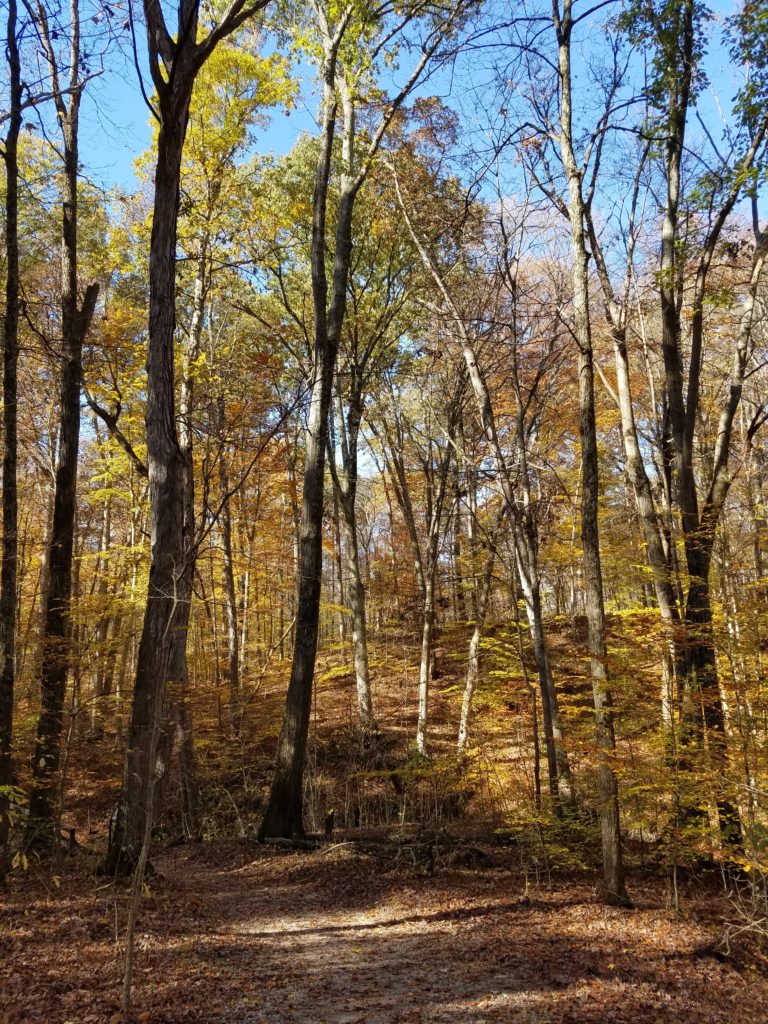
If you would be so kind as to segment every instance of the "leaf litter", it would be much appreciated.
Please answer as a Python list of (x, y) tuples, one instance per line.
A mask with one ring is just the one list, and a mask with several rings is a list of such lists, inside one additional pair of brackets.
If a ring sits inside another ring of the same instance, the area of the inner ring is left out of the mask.
[[(636, 910), (612, 909), (599, 904), (591, 887), (582, 881), (525, 889), (518, 875), (505, 871), (442, 870), (432, 877), (391, 868), (371, 856), (282, 851), (224, 845), (183, 847), (160, 856), (140, 917), (132, 1023), (145, 1024), (487, 1024), (505, 1022), (547, 1024), (669, 1024), (727, 1022), (763, 1024), (768, 1020), (768, 976), (760, 959), (738, 963), (704, 954), (713, 942), (713, 927), (693, 914), (682, 921), (664, 908), (662, 886), (656, 881), (633, 886)], [(83, 867), (72, 867), (55, 886), (42, 871), (17, 878), (0, 900), (0, 1024), (116, 1024), (123, 1021), (118, 1002), (126, 890), (96, 881)]]

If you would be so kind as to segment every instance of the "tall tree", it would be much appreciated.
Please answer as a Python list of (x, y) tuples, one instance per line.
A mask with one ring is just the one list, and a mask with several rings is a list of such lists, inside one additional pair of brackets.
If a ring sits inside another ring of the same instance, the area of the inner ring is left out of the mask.
[(31, 834), (45, 840), (54, 825), (67, 675), (71, 657), (69, 607), (72, 585), (72, 571), (80, 429), (83, 345), (94, 313), (99, 290), (98, 282), (89, 284), (80, 301), (78, 243), (79, 117), (84, 85), (79, 1), (72, 0), (69, 11), (68, 51), (63, 61), (54, 44), (59, 32), (50, 25), (49, 14), (41, 1), (30, 11), (46, 60), (61, 138), (62, 235), (61, 240), (61, 330), (59, 340), (61, 364), (58, 444), (48, 565), (48, 588), (41, 670), (41, 704), (33, 764), (33, 785), (30, 797)]
[(557, 41), (560, 100), (559, 145), (568, 189), (567, 210), (571, 233), (571, 243), (574, 332), (578, 353), (582, 496), (581, 503), (581, 538), (584, 564), (585, 598), (597, 744), (599, 754), (598, 777), (599, 811), (602, 840), (605, 897), (612, 902), (627, 903), (622, 856), (618, 786), (613, 764), (615, 741), (612, 697), (606, 663), (605, 612), (598, 524), (599, 470), (595, 409), (593, 352), (583, 187), (583, 170), (575, 152), (572, 76), (572, 42), (575, 19), (572, 0), (553, 0), (553, 22)]
[[(293, 661), (270, 796), (260, 832), (262, 837), (289, 837), (303, 834), (303, 777), (318, 634), (322, 565), (322, 533), (324, 478), (328, 423), (335, 365), (347, 304), (347, 287), (352, 247), (352, 220), (355, 203), (391, 121), (445, 41), (455, 32), (458, 20), (470, 4), (461, 0), (445, 8), (430, 4), (385, 4), (374, 12), (349, 4), (340, 9), (325, 0), (313, 0), (311, 30), (319, 36), (317, 59), (322, 85), (322, 131), (314, 182), (311, 266), (313, 314), (311, 397), (306, 435), (296, 627)], [(367, 88), (371, 70), (388, 57), (407, 29), (414, 32), (422, 25), (421, 57), (397, 95), (387, 104), (376, 125), (362, 145), (362, 154), (358, 156), (358, 95)], [(334, 231), (328, 231), (328, 202), (337, 119), (340, 106), (342, 113), (340, 184)], [(332, 278), (329, 285), (326, 260), (330, 234), (334, 238)]]
[(10, 789), (14, 777), (12, 755), (15, 674), (16, 606), (18, 537), (17, 458), (17, 373), (20, 284), (18, 220), (18, 144), (22, 121), (22, 94), (17, 0), (9, 0), (7, 19), (6, 50), (10, 74), (9, 89), (10, 110), (3, 151), (6, 172), (5, 223), (6, 274), (3, 355), (3, 469), (2, 568), (0, 572), (0, 884), (6, 875), (10, 816)]
[(425, 758), (428, 754), (429, 697), (432, 674), (439, 564), (448, 527), (447, 502), (450, 473), (455, 457), (455, 442), (460, 412), (465, 399), (467, 376), (461, 363), (456, 368), (450, 360), (445, 360), (446, 377), (432, 365), (427, 369), (428, 378), (406, 379), (403, 386), (398, 386), (389, 374), (387, 400), (374, 430), (380, 437), (385, 463), (409, 538), (421, 608), (421, 639), (419, 669), (416, 750)]
[[(733, 431), (754, 346), (756, 301), (766, 258), (766, 232), (760, 228), (754, 172), (765, 167), (768, 125), (766, 77), (765, 16), (758, 5), (748, 5), (734, 21), (733, 57), (750, 65), (749, 81), (738, 97), (734, 147), (726, 159), (715, 148), (717, 172), (703, 175), (688, 206), (703, 206), (703, 229), (695, 241), (692, 261), (683, 254), (691, 241), (686, 229), (685, 153), (690, 121), (707, 78), (703, 69), (709, 9), (693, 0), (674, 5), (631, 5), (624, 20), (633, 42), (651, 46), (653, 62), (650, 97), (654, 123), (664, 132), (663, 164), (664, 182), (658, 280), (665, 390), (665, 410), (688, 579), (682, 618), (686, 633), (681, 662), (681, 759), (683, 768), (706, 755), (721, 790), (717, 797), (722, 835), (727, 842), (738, 842), (741, 830), (733, 800), (722, 784), (727, 765), (725, 716), (718, 679), (710, 579), (716, 531), (734, 475), (731, 453)], [(707, 338), (706, 306), (713, 263), (727, 224), (745, 191), (752, 204), (753, 238), (751, 265), (739, 327), (734, 337), (732, 369), (713, 444), (703, 443), (699, 426), (702, 408), (703, 372)], [(763, 419), (762, 403), (746, 429), (747, 448)], [(685, 797), (688, 816), (698, 815), (696, 796)], [(684, 305), (690, 302), (689, 330), (685, 328)], [(706, 460), (699, 458), (704, 447)]]
[(178, 0), (176, 32), (170, 32), (161, 6), (149, 0), (144, 2), (149, 67), (157, 100), (152, 112), (159, 122), (149, 263), (150, 292), (146, 422), (147, 453), (152, 511), (152, 551), (147, 603), (139, 649), (121, 797), (113, 840), (102, 869), (111, 873), (133, 867), (148, 839), (152, 804), (154, 761), (166, 684), (173, 668), (174, 636), (180, 611), (178, 587), (192, 553), (188, 546), (194, 532), (184, 523), (186, 462), (180, 442), (175, 413), (174, 343), (176, 323), (176, 247), (182, 158), (193, 86), (200, 70), (219, 42), (266, 6), (269, 0), (233, 0), (209, 31), (200, 33), (200, 0)]
[(403, 241), (400, 222), (386, 207), (379, 180), (377, 190), (370, 198), (357, 226), (360, 237), (353, 260), (349, 283), (350, 314), (343, 333), (336, 381), (335, 430), (330, 431), (328, 457), (333, 483), (342, 514), (346, 568), (346, 602), (350, 610), (353, 655), (360, 720), (364, 731), (370, 731), (374, 723), (369, 664), (366, 597), (360, 561), (357, 503), (360, 433), (365, 414), (366, 396), (395, 358), (394, 340), (405, 325), (401, 315), (407, 302), (410, 251)]

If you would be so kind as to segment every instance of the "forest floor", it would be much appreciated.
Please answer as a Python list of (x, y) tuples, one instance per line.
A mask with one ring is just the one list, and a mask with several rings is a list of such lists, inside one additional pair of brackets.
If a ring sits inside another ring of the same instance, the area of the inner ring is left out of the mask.
[[(332, 844), (308, 853), (234, 844), (190, 845), (161, 854), (142, 905), (138, 934), (133, 1019), (141, 1024), (481, 1024), (493, 1022), (664, 1022), (726, 1022), (748, 1024), (768, 1021), (768, 974), (760, 957), (723, 958), (710, 953), (715, 932), (712, 894), (686, 895), (681, 918), (664, 908), (664, 886), (657, 881), (632, 884), (635, 910), (604, 907), (584, 879), (526, 888), (520, 876), (502, 868), (439, 867), (431, 877), (418, 868)], [(0, 898), (0, 1021), (4, 1024), (117, 1024), (126, 891), (94, 877), (84, 862), (74, 861), (54, 880), (34, 866)]]

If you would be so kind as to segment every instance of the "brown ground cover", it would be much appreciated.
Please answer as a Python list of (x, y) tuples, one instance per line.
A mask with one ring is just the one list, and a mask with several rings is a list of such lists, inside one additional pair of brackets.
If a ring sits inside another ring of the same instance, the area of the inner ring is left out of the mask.
[[(768, 1020), (768, 979), (757, 959), (739, 962), (710, 955), (714, 926), (705, 921), (712, 900), (687, 898), (682, 921), (664, 908), (663, 888), (657, 882), (632, 885), (637, 909), (626, 911), (602, 906), (585, 880), (530, 888), (503, 866), (485, 870), (438, 866), (434, 875), (338, 845), (310, 852), (290, 852), (221, 844), (182, 847), (162, 855), (142, 906), (138, 939), (134, 1020), (154, 1024), (416, 1024), (490, 1024), (494, 1022), (664, 1022), (763, 1022)], [(95, 877), (82, 866), (63, 871), (58, 886), (33, 866), (0, 900), (0, 1020), (5, 1024), (105, 1024), (117, 1020), (125, 892)]]

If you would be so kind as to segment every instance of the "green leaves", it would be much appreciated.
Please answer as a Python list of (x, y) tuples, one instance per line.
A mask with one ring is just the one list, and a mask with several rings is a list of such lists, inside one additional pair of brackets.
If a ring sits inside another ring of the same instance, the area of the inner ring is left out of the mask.
[(8, 820), (11, 824), (23, 815), (22, 809), (27, 805), (28, 801), (26, 793), (21, 787), (14, 785), (0, 785), (0, 805), (3, 801), (7, 801), (7, 806), (6, 813)]
[(619, 27), (625, 31), (632, 45), (649, 54), (651, 74), (648, 81), (647, 96), (652, 106), (658, 111), (661, 118), (672, 117), (705, 89), (708, 83), (702, 64), (707, 49), (708, 39), (707, 27), (712, 20), (712, 13), (708, 6), (699, 0), (663, 0), (633, 0), (618, 20)]
[(748, 0), (738, 14), (729, 19), (728, 24), (730, 43), (730, 52), (734, 65), (745, 67), (746, 79), (736, 98), (736, 110), (741, 114), (746, 125), (751, 128), (762, 113), (768, 100), (768, 3), (764, 0)]

